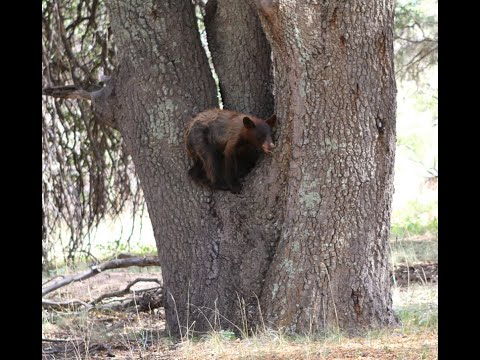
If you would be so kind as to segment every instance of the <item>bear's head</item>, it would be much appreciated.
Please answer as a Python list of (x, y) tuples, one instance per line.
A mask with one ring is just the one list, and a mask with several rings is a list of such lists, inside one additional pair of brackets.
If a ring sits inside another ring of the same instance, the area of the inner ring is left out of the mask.
[(255, 118), (251, 118), (246, 116), (243, 119), (243, 124), (247, 131), (248, 141), (257, 147), (262, 149), (265, 154), (270, 154), (275, 147), (272, 140), (272, 129), (275, 125), (276, 121), (276, 115), (272, 115), (268, 120), (264, 120)]

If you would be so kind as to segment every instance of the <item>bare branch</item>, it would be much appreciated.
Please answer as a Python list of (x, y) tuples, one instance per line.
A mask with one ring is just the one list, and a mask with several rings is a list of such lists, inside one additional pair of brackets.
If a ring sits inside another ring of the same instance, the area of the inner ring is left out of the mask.
[(48, 87), (43, 89), (42, 92), (43, 95), (51, 96), (53, 97), (67, 99), (77, 99), (92, 100), (91, 93), (84, 90), (74, 85), (67, 85), (69, 86), (64, 86)]
[(419, 52), (414, 56), (410, 59), (408, 63), (402, 65), (396, 72), (397, 73), (405, 73), (409, 71), (412, 67), (419, 63), (427, 57), (438, 50), (438, 47), (434, 47), (424, 52)]
[(100, 272), (112, 269), (124, 268), (134, 266), (144, 267), (151, 266), (161, 266), (158, 257), (154, 256), (150, 257), (138, 257), (123, 259), (117, 259), (108, 261), (92, 267), (88, 270), (84, 272), (71, 276), (66, 277), (46, 287), (42, 288), (42, 297), (49, 293), (69, 284), (73, 282), (80, 281), (87, 279), (100, 273)]
[(74, 299), (66, 301), (62, 301), (58, 302), (46, 299), (42, 299), (42, 305), (43, 307), (52, 308), (58, 310), (63, 310), (71, 308), (76, 308), (80, 306), (91, 307), (93, 307), (92, 306), (80, 300), (76, 299)]
[(53, 339), (43, 338), (41, 342), (56, 343), (60, 343), (57, 345), (52, 347), (46, 348), (42, 348), (42, 352), (44, 355), (51, 354), (55, 354), (59, 353), (65, 355), (71, 352), (77, 352), (78, 350), (87, 348), (90, 355), (98, 350), (103, 349), (107, 351), (107, 356), (111, 357), (115, 357), (110, 346), (102, 342), (100, 342), (86, 346), (85, 340), (77, 338), (75, 339)]
[(419, 83), (422, 77), (421, 75), (424, 71), (437, 63), (438, 45), (438, 24), (436, 11), (433, 8), (428, 10), (423, 8), (417, 2), (409, 2), (405, 4), (397, 4), (396, 11), (395, 34), (395, 38), (396, 51), (395, 55), (396, 69), (396, 75), (398, 79), (411, 79)]
[[(153, 278), (138, 278), (126, 286), (125, 289), (117, 291), (110, 293), (104, 294), (99, 297), (90, 303), (94, 305), (98, 303), (107, 298), (116, 297), (120, 297), (124, 295), (128, 294), (131, 292), (130, 290), (132, 286), (140, 282), (155, 282), (159, 284), (160, 285), (162, 285), (159, 279)], [(136, 291), (134, 292), (137, 293), (158, 289), (159, 287), (155, 288), (143, 289)]]
[(92, 102), (93, 108), (96, 115), (93, 119), (101, 123), (117, 129), (110, 105), (110, 98), (112, 91), (112, 87), (109, 83), (111, 79), (108, 77), (104, 77), (107, 86), (95, 91), (90, 92), (74, 85), (61, 86), (47, 87), (42, 90), (43, 95), (51, 96), (56, 98), (88, 100)]
[(78, 341), (82, 341), (82, 339), (60, 339), (50, 338), (52, 339), (46, 338), (42, 338), (42, 342), (67, 342)]

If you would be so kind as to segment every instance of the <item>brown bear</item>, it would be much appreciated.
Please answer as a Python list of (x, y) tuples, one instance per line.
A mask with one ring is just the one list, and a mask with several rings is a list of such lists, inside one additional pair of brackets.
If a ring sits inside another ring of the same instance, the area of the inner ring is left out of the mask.
[(254, 166), (261, 152), (270, 154), (274, 146), (272, 139), (272, 130), (276, 121), (276, 116), (272, 115), (267, 121), (250, 115), (230, 110), (210, 109), (197, 114), (188, 125), (185, 134), (185, 144), (187, 152), (194, 162), (189, 174), (196, 182), (205, 184), (215, 189), (228, 190), (234, 193), (241, 192), (240, 178), (246, 175)]

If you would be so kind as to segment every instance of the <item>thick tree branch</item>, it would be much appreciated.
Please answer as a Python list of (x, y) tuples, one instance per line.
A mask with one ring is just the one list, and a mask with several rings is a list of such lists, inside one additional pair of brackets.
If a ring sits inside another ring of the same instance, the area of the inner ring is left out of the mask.
[(73, 282), (80, 281), (87, 279), (100, 273), (101, 272), (106, 270), (122, 268), (134, 266), (144, 267), (149, 266), (160, 266), (159, 257), (153, 256), (151, 257), (138, 257), (123, 259), (118, 259), (112, 260), (93, 266), (88, 270), (79, 274), (74, 275), (66, 277), (46, 287), (42, 288), (42, 297), (51, 292), (69, 284)]
[(105, 86), (98, 90), (90, 92), (74, 85), (59, 86), (47, 87), (42, 90), (43, 95), (51, 96), (56, 98), (69, 99), (88, 100), (92, 102), (93, 110), (96, 116), (93, 118), (97, 121), (112, 128), (117, 129), (117, 128), (112, 109), (112, 93), (113, 87), (110, 81), (110, 77), (103, 78), (105, 82)]
[(67, 99), (77, 99), (92, 100), (91, 93), (80, 88), (74, 85), (69, 85), (65, 86), (61, 86), (49, 87), (43, 89), (42, 92), (43, 95), (51, 96), (53, 97)]

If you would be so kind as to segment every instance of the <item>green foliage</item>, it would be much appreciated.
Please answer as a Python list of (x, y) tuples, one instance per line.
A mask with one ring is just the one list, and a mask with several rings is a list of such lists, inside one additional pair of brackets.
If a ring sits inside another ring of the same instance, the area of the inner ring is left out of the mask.
[(403, 238), (413, 235), (423, 235), (427, 233), (437, 236), (438, 232), (438, 216), (437, 214), (438, 202), (434, 201), (423, 203), (415, 200), (409, 202), (405, 207), (398, 211), (394, 211), (392, 215), (391, 235)]
[(235, 340), (237, 338), (234, 332), (233, 331), (221, 330), (219, 333), (219, 334), (223, 339), (228, 340)]
[(113, 256), (119, 253), (125, 252), (129, 252), (130, 248), (129, 244), (122, 242), (108, 242), (106, 243), (101, 243), (97, 245), (97, 249), (102, 255), (106, 257)]
[(438, 306), (434, 304), (426, 304), (424, 305), (413, 305), (399, 309), (397, 313), (402, 323), (405, 327), (412, 328), (417, 327), (438, 328)]
[(438, 219), (436, 216), (426, 223), (417, 218), (409, 217), (401, 223), (396, 223), (392, 224), (391, 233), (392, 235), (402, 237), (407, 237), (413, 235), (423, 235), (427, 233), (431, 233), (437, 236), (438, 232)]

